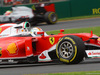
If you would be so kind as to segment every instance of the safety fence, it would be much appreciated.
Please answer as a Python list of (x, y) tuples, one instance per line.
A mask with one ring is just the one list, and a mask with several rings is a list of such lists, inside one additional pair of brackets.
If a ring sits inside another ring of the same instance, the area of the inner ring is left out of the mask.
[(60, 2), (56, 2), (55, 5), (56, 11), (58, 15), (59, 18), (71, 17), (80, 16), (93, 15), (100, 15), (100, 0), (66, 0), (68, 1)]

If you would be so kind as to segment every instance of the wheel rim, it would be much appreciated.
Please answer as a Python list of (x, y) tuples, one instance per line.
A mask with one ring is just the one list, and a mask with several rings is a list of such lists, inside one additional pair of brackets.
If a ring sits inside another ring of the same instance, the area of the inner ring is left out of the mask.
[(53, 22), (57, 21), (55, 20), (57, 19), (55, 14), (52, 14), (50, 17), (50, 18), (52, 21)]
[(71, 43), (67, 41), (66, 41), (62, 43), (59, 48), (60, 55), (64, 58), (68, 58), (72, 56), (74, 49), (73, 51), (73, 47)]

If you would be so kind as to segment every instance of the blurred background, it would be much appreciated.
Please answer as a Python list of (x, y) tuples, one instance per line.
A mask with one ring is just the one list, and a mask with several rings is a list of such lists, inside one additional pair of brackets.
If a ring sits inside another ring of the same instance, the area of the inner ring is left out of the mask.
[(13, 5), (11, 4), (18, 5), (29, 4), (40, 3), (44, 3), (53, 2), (64, 1), (66, 0), (0, 0), (0, 5), (2, 6)]
[(20, 7), (20, 5), (29, 7), (33, 9), (33, 8), (35, 4), (48, 3), (54, 3), (55, 4), (55, 8), (56, 14), (57, 14), (59, 19), (62, 18), (67, 18), (72, 17), (83, 16), (96, 15), (96, 16), (100, 15), (100, 0), (0, 0), (0, 15), (2, 15), (8, 10), (10, 10), (12, 5), (19, 5)]

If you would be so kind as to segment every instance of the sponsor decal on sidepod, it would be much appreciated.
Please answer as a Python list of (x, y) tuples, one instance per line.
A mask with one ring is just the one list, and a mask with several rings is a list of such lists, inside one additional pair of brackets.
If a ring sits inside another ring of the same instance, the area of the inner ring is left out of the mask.
[(86, 53), (88, 57), (100, 57), (100, 50), (86, 50)]

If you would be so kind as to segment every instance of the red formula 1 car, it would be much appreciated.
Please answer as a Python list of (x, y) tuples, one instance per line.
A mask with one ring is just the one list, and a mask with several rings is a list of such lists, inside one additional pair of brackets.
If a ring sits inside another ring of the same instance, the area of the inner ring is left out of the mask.
[(100, 37), (99, 37), (95, 35), (91, 32), (92, 33), (83, 33), (69, 34), (65, 34), (61, 33), (65, 30), (61, 30), (59, 31), (61, 32), (56, 35), (48, 35), (40, 28), (34, 27), (36, 28), (31, 29), (31, 30), (28, 34), (24, 33), (17, 35), (6, 37), (4, 37), (0, 38), (0, 62), (6, 61), (9, 62), (15, 62), (13, 61), (22, 62), (48, 62), (52, 61), (56, 59), (59, 59), (61, 61), (69, 64), (74, 63), (78, 63), (82, 61), (84, 57), (95, 58), (100, 57)]

